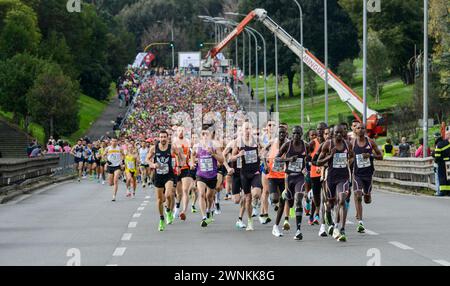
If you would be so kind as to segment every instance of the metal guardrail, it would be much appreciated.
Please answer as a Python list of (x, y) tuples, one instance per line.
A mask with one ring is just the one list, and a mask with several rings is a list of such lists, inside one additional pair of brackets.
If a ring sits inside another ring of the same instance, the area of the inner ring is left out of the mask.
[(435, 190), (436, 188), (435, 181), (434, 162), (434, 158), (430, 157), (425, 159), (421, 158), (400, 158), (395, 157), (391, 158), (387, 158), (382, 161), (375, 161), (375, 172), (373, 180), (377, 183), (391, 185), (413, 189), (418, 189), (425, 188)]
[(48, 157), (58, 157), (59, 161), (58, 165), (54, 168), (52, 168), (52, 173), (56, 175), (64, 175), (72, 173), (74, 170), (74, 157), (72, 154), (68, 153), (60, 153), (56, 154), (47, 154)]

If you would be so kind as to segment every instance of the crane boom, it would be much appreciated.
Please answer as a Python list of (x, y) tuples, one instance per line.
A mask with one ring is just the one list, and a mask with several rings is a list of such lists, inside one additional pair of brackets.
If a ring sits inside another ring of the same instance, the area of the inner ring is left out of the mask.
[[(300, 58), (302, 57), (302, 49), (303, 51), (303, 62), (307, 65), (319, 76), (325, 81), (325, 65), (317, 59), (313, 54), (306, 49), (291, 36), (280, 26), (273, 21), (267, 14), (266, 10), (262, 9), (256, 9), (251, 12), (256, 14), (258, 20), (261, 22), (285, 44), (290, 49)], [(361, 98), (337, 76), (330, 70), (328, 70), (328, 83), (338, 94), (341, 100), (355, 109), (362, 114), (363, 112), (363, 102)], [(377, 112), (368, 108), (367, 113), (368, 117), (376, 116)]]

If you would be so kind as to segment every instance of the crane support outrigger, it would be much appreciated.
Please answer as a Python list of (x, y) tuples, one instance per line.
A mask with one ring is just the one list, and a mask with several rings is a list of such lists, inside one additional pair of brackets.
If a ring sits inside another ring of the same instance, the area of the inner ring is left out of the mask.
[[(325, 81), (325, 65), (320, 61), (310, 52), (305, 48), (267, 15), (267, 11), (263, 9), (255, 9), (248, 14), (236, 27), (232, 32), (212, 49), (208, 53), (202, 65), (202, 69), (207, 69), (211, 67), (212, 60), (232, 41), (243, 32), (245, 28), (252, 20), (257, 19), (269, 29), (281, 41), (300, 58), (303, 54), (303, 62)], [(342, 101), (348, 105), (356, 119), (362, 122), (357, 112), (363, 114), (363, 102), (360, 96), (359, 96), (335, 74), (330, 70), (328, 70), (328, 83), (337, 93)], [(382, 116), (372, 109), (367, 108), (367, 124), (366, 128), (369, 136), (373, 138), (381, 135), (385, 135), (387, 131), (386, 122)]]

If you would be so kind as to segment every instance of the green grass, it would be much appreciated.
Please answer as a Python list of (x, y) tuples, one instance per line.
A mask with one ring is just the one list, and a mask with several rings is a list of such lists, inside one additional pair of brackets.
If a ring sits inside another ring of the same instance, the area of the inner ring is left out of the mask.
[[(66, 138), (61, 138), (68, 141), (73, 144), (79, 138), (83, 136), (97, 119), (101, 115), (111, 99), (115, 96), (115, 85), (113, 82), (110, 87), (110, 92), (107, 100), (103, 101), (99, 101), (83, 94), (79, 98), (78, 102), (80, 106), (79, 115), (80, 119), (79, 130)], [(45, 135), (44, 128), (40, 125), (35, 123), (31, 123), (28, 128), (28, 132), (32, 137), (37, 138), (39, 142), (43, 143), (45, 140)], [(0, 117), (1, 117), (11, 122), (13, 121), (13, 113), (0, 110)], [(22, 122), (20, 127), (24, 128)]]

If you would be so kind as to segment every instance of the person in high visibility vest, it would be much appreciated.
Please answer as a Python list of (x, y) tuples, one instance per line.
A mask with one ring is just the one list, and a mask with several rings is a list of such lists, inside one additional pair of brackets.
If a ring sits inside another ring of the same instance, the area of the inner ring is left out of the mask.
[(387, 137), (386, 142), (382, 147), (383, 154), (383, 158), (387, 158), (394, 157), (395, 153), (395, 151), (394, 147), (390, 138), (388, 138)]
[(439, 188), (440, 192), (448, 196), (450, 195), (450, 129), (445, 134), (445, 139), (438, 143), (435, 150), (435, 161), (438, 166)]

